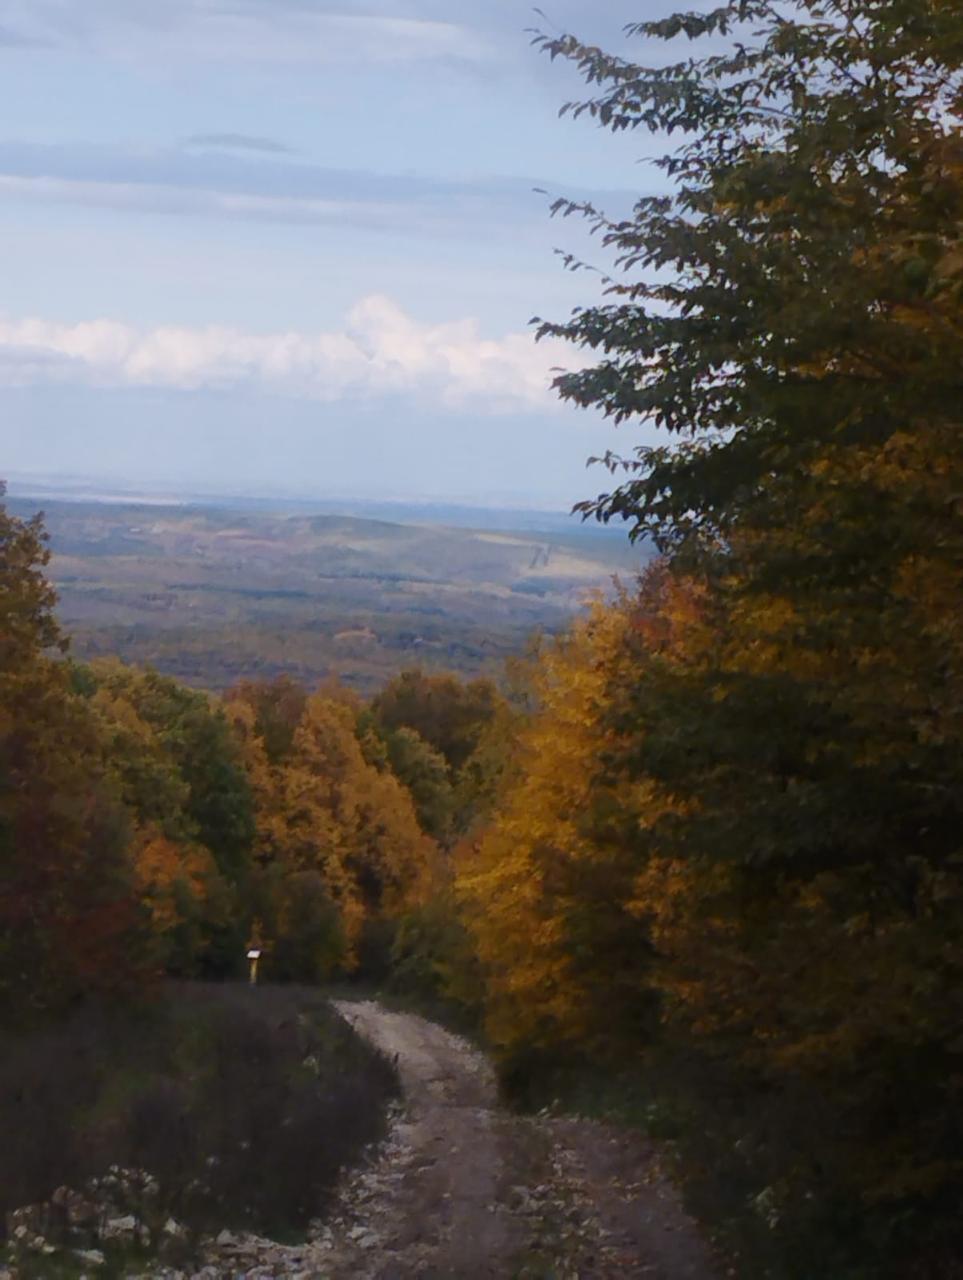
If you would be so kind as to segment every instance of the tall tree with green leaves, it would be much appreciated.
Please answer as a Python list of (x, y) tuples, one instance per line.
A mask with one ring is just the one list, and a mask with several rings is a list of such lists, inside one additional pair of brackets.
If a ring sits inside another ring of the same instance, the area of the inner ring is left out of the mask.
[(644, 53), (675, 40), (728, 45), (725, 51), (636, 65), (567, 36), (538, 39), (546, 53), (575, 62), (597, 95), (563, 109), (616, 131), (647, 130), (682, 140), (656, 162), (666, 178), (667, 193), (639, 199), (631, 218), (613, 221), (592, 206), (560, 200), (557, 211), (586, 216), (616, 260), (605, 303), (580, 309), (568, 322), (542, 324), (541, 333), (563, 337), (597, 354), (597, 363), (556, 380), (562, 397), (622, 421), (644, 419), (662, 428), (667, 442), (607, 459), (613, 471), (627, 470), (626, 482), (583, 506), (602, 520), (620, 516), (668, 550), (697, 533), (724, 538), (755, 499), (814, 462), (824, 448), (881, 448), (900, 432), (958, 423), (961, 385), (963, 262), (963, 140), (963, 10), (952, 0), (732, 0), (706, 13), (685, 13), (628, 28)]

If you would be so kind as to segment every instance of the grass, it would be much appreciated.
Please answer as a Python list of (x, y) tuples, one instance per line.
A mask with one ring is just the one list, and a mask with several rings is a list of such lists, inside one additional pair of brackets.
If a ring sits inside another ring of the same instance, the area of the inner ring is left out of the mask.
[[(334, 1014), (321, 994), (311, 989), (170, 983), (154, 1003), (133, 1011), (90, 1006), (80, 1008), (58, 1025), (6, 1036), (0, 1069), (0, 1218), (22, 1206), (46, 1201), (60, 1185), (80, 1189), (113, 1166), (150, 1172), (159, 1188), (141, 1203), (124, 1205), (155, 1231), (172, 1216), (193, 1234), (224, 1228), (251, 1229), (290, 1240), (320, 1212), (342, 1169), (355, 1161), (363, 1147), (383, 1134), (387, 1102), (398, 1090), (394, 1069)], [(52, 1263), (38, 1274), (59, 1274)]]

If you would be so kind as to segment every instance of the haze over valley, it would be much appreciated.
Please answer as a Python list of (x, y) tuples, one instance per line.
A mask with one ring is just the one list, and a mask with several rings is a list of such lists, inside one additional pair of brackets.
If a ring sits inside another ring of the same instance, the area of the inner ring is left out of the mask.
[[(158, 499), (69, 500), (48, 495), (57, 488), (49, 484), (43, 498), (12, 491), (9, 510), (27, 517), (42, 504), (51, 538), (51, 577), (59, 596), (58, 617), (72, 637), (71, 653), (80, 660), (109, 655), (140, 664), (147, 663), (190, 684), (220, 690), (240, 679), (288, 674), (311, 686), (332, 675), (368, 694), (406, 666), (498, 675), (505, 658), (523, 651), (534, 633), (560, 631), (593, 594), (611, 594), (614, 575), (630, 583), (645, 558), (623, 535), (555, 513), (384, 507), (395, 519), (332, 512), (322, 504), (245, 501), (167, 503)], [(488, 527), (459, 527), (426, 521), (428, 516), (486, 523)]]

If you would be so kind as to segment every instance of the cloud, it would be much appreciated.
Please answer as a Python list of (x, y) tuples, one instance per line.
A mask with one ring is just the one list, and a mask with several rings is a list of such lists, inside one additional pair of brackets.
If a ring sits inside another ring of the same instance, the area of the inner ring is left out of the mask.
[(220, 133), (195, 134), (185, 140), (185, 147), (189, 149), (214, 150), (233, 152), (252, 152), (258, 154), (289, 155), (294, 154), (290, 148), (273, 139), (237, 133)]
[(39, 177), (23, 177), (0, 174), (0, 195), (46, 203), (65, 203), (142, 213), (237, 218), (248, 220), (309, 224), (349, 224), (376, 229), (397, 229), (397, 214), (391, 207), (359, 202), (257, 195), (134, 183), (101, 182)]
[(155, 62), (173, 60), (246, 62), (305, 66), (368, 63), (380, 65), (444, 60), (485, 61), (490, 52), (485, 36), (445, 17), (420, 16), (417, 4), (400, 13), (394, 4), (362, 4), (359, 0), (305, 5), (289, 0), (163, 0), (83, 0), (8, 0), (10, 15), (29, 38), (105, 55)]
[[(678, 9), (677, 0), (648, 0), (642, 16), (638, 0), (608, 0), (603, 4), (586, 5), (585, 0), (551, 0), (538, 10), (532, 0), (484, 0), (480, 3), (453, 5), (450, 0), (4, 0), (4, 16), (17, 45), (61, 47), (92, 55), (181, 71), (188, 64), (237, 64), (311, 71), (319, 68), (372, 66), (381, 69), (432, 67), (435, 72), (453, 68), (459, 75), (474, 74), (488, 80), (512, 73), (547, 86), (555, 97), (559, 91), (561, 68), (531, 53), (529, 32), (534, 28), (550, 33), (573, 32), (587, 42), (647, 63), (685, 56), (681, 46), (663, 46), (624, 38), (624, 27), (643, 16), (655, 19)], [(698, 12), (712, 7), (718, 0), (688, 0)]]
[[(293, 223), (346, 225), (435, 236), (448, 232), (463, 236), (467, 227), (516, 227), (528, 220), (542, 232), (546, 222), (546, 197), (534, 194), (533, 187), (553, 185), (543, 181), (493, 177), (473, 181), (334, 169), (263, 152), (276, 145), (268, 139), (247, 139), (244, 135), (222, 134), (207, 137), (245, 140), (233, 150), (149, 149), (112, 146), (52, 145), (0, 142), (0, 194), (13, 198), (148, 212)], [(585, 195), (613, 213), (628, 212), (634, 197), (628, 193), (604, 192), (578, 193), (565, 186), (567, 196)]]
[(72, 382), (99, 387), (152, 387), (185, 390), (233, 390), (249, 388), (260, 392), (329, 403), (399, 397), (415, 404), (491, 414), (550, 409), (558, 403), (549, 387), (552, 365), (573, 363), (571, 348), (561, 343), (534, 343), (531, 333), (515, 333), (492, 339), (481, 336), (476, 321), (464, 320), (436, 325), (419, 323), (390, 299), (377, 295), (364, 298), (350, 311), (341, 330), (313, 333), (250, 334), (227, 328), (158, 328), (142, 332), (122, 323), (100, 319), (68, 325), (39, 319), (0, 320), (0, 387)]

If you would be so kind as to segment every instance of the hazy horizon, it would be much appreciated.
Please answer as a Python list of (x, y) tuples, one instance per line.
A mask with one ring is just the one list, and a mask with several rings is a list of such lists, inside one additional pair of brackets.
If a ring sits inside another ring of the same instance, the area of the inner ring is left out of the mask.
[(8, 497), (20, 499), (48, 498), (60, 501), (130, 502), (178, 505), (209, 501), (222, 505), (243, 503), (319, 506), (339, 503), (404, 508), (420, 507), (498, 513), (543, 514), (554, 516), (574, 516), (572, 506), (546, 501), (528, 500), (525, 495), (511, 492), (441, 493), (406, 491), (376, 495), (360, 489), (322, 489), (309, 484), (284, 486), (201, 483), (190, 478), (150, 480), (135, 476), (117, 476), (39, 470), (34, 472), (11, 470), (0, 474), (0, 483), (6, 483)]

